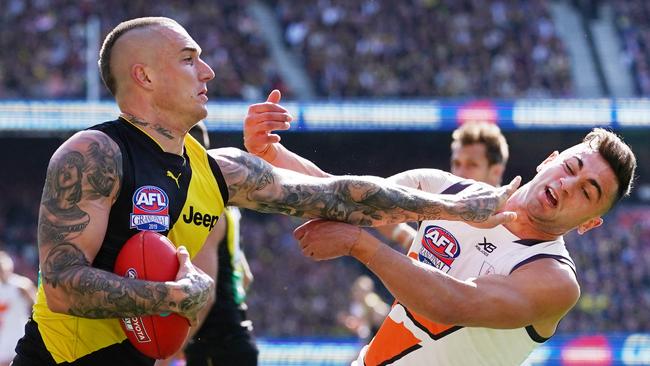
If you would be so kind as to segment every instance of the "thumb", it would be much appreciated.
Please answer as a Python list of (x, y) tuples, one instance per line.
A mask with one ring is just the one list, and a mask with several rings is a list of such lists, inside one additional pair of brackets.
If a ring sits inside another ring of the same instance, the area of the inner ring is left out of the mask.
[(190, 261), (190, 257), (188, 252), (185, 246), (179, 246), (177, 249), (177, 257), (179, 261), (179, 263), (181, 267), (185, 265), (186, 265), (186, 263)]
[(507, 211), (506, 212), (502, 212), (495, 215), (494, 216), (494, 220), (495, 226), (498, 225), (509, 223), (515, 221), (517, 218), (517, 212)]
[(267, 102), (274, 103), (279, 103), (281, 98), (281, 94), (279, 90), (275, 89), (268, 95)]

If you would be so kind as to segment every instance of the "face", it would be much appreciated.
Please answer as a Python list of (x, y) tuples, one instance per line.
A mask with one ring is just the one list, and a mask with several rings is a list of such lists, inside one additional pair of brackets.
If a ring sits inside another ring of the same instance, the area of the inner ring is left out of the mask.
[(189, 35), (184, 29), (179, 26), (162, 28), (156, 33), (159, 40), (159, 55), (158, 60), (153, 67), (153, 74), (156, 80), (154, 89), (156, 106), (161, 110), (176, 116), (180, 120), (184, 120), (190, 127), (207, 116), (207, 82), (214, 78), (215, 74), (211, 68), (200, 58), (201, 48)]
[(460, 177), (483, 182), (496, 186), (500, 185), (501, 180), (501, 176), (503, 169), (501, 164), (497, 164), (490, 166), (486, 152), (486, 146), (481, 143), (471, 144), (462, 146), (460, 143), (453, 143), (451, 151), (451, 173)]
[(554, 153), (538, 167), (538, 173), (529, 184), (525, 196), (525, 209), (533, 224), (546, 232), (561, 235), (577, 227), (579, 233), (583, 233), (602, 224), (601, 216), (610, 208), (617, 194), (618, 184), (614, 173), (599, 152), (581, 144), (564, 151), (560, 154)]

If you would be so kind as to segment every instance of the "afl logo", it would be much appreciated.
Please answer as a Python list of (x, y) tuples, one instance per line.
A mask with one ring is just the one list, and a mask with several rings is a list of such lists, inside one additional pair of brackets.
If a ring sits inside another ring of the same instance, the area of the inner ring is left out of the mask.
[(143, 212), (150, 213), (156, 213), (165, 210), (168, 206), (168, 197), (165, 191), (155, 186), (143, 186), (136, 191), (133, 197), (133, 202), (134, 206)]
[(451, 266), (454, 261), (460, 254), (460, 246), (457, 240), (450, 232), (439, 226), (429, 226), (425, 229), (422, 241), (422, 245), (425, 249), (433, 254), (447, 266)]
[(136, 279), (138, 278), (137, 271), (133, 268), (129, 268), (126, 273), (125, 277), (131, 278), (132, 279)]
[(165, 191), (158, 187), (149, 185), (138, 188), (133, 195), (132, 201), (133, 203), (133, 210), (130, 219), (130, 228), (136, 228), (139, 230), (143, 230), (161, 232), (168, 230), (170, 226), (169, 211), (169, 202), (168, 197)]

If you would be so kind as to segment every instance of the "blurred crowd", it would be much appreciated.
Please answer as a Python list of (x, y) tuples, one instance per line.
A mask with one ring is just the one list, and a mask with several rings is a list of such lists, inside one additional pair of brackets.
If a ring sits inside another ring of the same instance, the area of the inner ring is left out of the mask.
[(372, 0), (318, 0), (315, 4), (290, 0), (278, 0), (276, 10), (284, 26), (286, 42), (304, 57), (304, 64), (321, 95), (333, 97), (382, 97), (403, 96), (412, 97), (435, 96), (449, 97), (488, 96), (499, 98), (556, 96), (568, 96), (572, 94), (569, 59), (562, 43), (557, 36), (549, 13), (547, 0), (501, 0), (493, 1), (471, 0), (410, 0), (406, 1)]
[[(260, 99), (263, 92), (274, 88), (284, 88), (270, 60), (258, 26), (245, 11), (247, 1), (233, 0), (207, 1), (182, 0), (172, 1), (120, 0), (111, 1), (89, 0), (2, 0), (0, 4), (0, 48), (4, 50), (0, 62), (0, 99), (35, 98), (84, 99), (86, 94), (86, 61), (87, 25), (94, 19), (98, 19), (100, 26), (99, 42), (117, 23), (130, 18), (144, 16), (165, 16), (172, 17), (185, 27), (203, 49), (203, 57), (216, 71), (216, 76), (209, 91), (211, 97), (242, 99)], [(107, 91), (102, 87), (103, 96), (107, 96)]]
[(612, 3), (615, 13), (615, 23), (622, 41), (624, 51), (623, 55), (624, 61), (629, 67), (633, 73), (635, 85), (638, 94), (642, 96), (650, 96), (650, 3), (644, 0), (629, 0), (627, 1), (613, 1)]
[[(314, 1), (272, 0), (264, 2), (274, 9), (288, 47), (298, 54), (319, 96), (330, 97), (449, 97), (490, 96), (496, 98), (562, 96), (572, 96), (570, 65), (564, 46), (556, 34), (548, 9), (548, 2), (543, 0), (409, 0), (405, 1), (373, 0), (320, 0)], [(185, 0), (154, 2), (142, 0), (8, 0), (0, 2), (0, 48), (8, 50), (0, 60), (0, 98), (85, 98), (87, 25), (96, 18), (100, 25), (99, 40), (114, 26), (127, 18), (156, 15), (170, 16), (186, 27), (203, 49), (203, 57), (217, 72), (208, 94), (213, 97), (260, 100), (264, 91), (277, 87), (286, 94), (292, 93), (280, 76), (261, 35), (264, 31), (247, 11), (248, 0), (201, 1)]]
[[(249, 313), (258, 336), (275, 337), (308, 336), (350, 336), (354, 335), (336, 318), (349, 311), (351, 286), (364, 269), (355, 261), (348, 258), (316, 263), (302, 256), (291, 231), (303, 221), (297, 219), (278, 215), (261, 214), (244, 210), (242, 222), (242, 245), (255, 278), (248, 295)], [(578, 268), (578, 278), (582, 288), (582, 295), (577, 305), (560, 324), (559, 330), (564, 332), (637, 331), (650, 329), (650, 250), (650, 206), (636, 206), (627, 204), (608, 214), (602, 227), (582, 235), (572, 232), (564, 238)], [(35, 279), (37, 268), (36, 228), (39, 187), (33, 184), (0, 186), (5, 195), (0, 202), (0, 249), (9, 252), (16, 262), (16, 272)], [(385, 302), (391, 303), (392, 299), (385, 298)]]

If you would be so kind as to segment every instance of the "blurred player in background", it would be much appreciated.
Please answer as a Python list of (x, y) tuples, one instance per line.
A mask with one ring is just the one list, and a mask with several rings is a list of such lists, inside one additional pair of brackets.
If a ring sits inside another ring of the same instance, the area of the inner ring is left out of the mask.
[[(216, 289), (216, 300), (199, 330), (195, 333), (185, 349), (186, 366), (230, 365), (245, 366), (257, 366), (258, 350), (252, 333), (253, 329), (252, 321), (247, 317), (246, 293), (253, 279), (245, 254), (241, 247), (240, 226), (241, 214), (237, 208), (232, 206), (227, 206), (222, 217), (218, 221), (214, 229), (218, 231), (218, 269)], [(204, 122), (200, 122), (190, 130), (191, 134), (208, 149), (210, 144), (207, 128)]]
[(360, 275), (353, 283), (350, 289), (350, 303), (348, 312), (337, 315), (339, 322), (356, 334), (359, 339), (365, 342), (370, 341), (374, 336), (390, 308), (375, 291), (375, 284), (372, 278), (366, 275)]
[[(40, 281), (34, 312), (16, 348), (15, 366), (34, 365), (43, 366), (66, 362), (75, 365), (152, 365), (155, 361), (141, 354), (127, 339), (119, 324), (119, 318), (174, 312), (186, 317), (195, 325), (209, 307), (217, 274), (217, 249), (211, 227), (227, 205), (307, 218), (319, 217), (367, 226), (376, 226), (408, 221), (439, 218), (465, 221), (481, 227), (490, 227), (514, 219), (514, 213), (494, 213), (516, 189), (518, 181), (502, 189), (489, 189), (477, 194), (457, 197), (430, 194), (402, 187), (377, 177), (345, 176), (320, 179), (273, 167), (259, 158), (235, 148), (207, 150), (186, 133), (196, 124), (207, 117), (207, 84), (216, 74), (201, 58), (201, 49), (183, 27), (170, 18), (153, 17), (134, 19), (121, 23), (108, 34), (101, 49), (99, 63), (102, 80), (114, 96), (121, 113), (118, 118), (77, 133), (61, 145), (50, 159), (40, 206), (38, 229)], [(179, 270), (175, 281), (157, 282), (120, 277), (112, 273), (116, 257), (125, 242), (140, 230), (154, 230), (162, 233), (178, 246)], [(261, 117), (288, 121), (292, 118), (284, 108), (268, 103)]]
[[(596, 128), (581, 143), (561, 152), (555, 151), (537, 167), (537, 175), (508, 199), (505, 208), (517, 213), (517, 220), (489, 229), (477, 229), (462, 223), (443, 220), (423, 220), (407, 256), (392, 250), (366, 231), (343, 223), (313, 220), (299, 227), (294, 233), (305, 255), (316, 260), (325, 260), (347, 255), (353, 256), (378, 276), (397, 300), (372, 342), (362, 350), (355, 364), (371, 366), (386, 365), (520, 365), (535, 348), (553, 335), (559, 322), (576, 303), (580, 294), (575, 265), (564, 245), (563, 235), (573, 229), (582, 234), (601, 225), (603, 215), (630, 192), (636, 168), (636, 159), (631, 149), (614, 133)], [(277, 166), (306, 173), (316, 170), (314, 164), (281, 146), (278, 136), (271, 133), (274, 128), (287, 129), (285, 122), (266, 119), (260, 122), (249, 116), (245, 122), (245, 146)], [(436, 193), (478, 192), (491, 186), (481, 182), (467, 181), (448, 173), (433, 169), (414, 169), (389, 178), (399, 184)]]
[(11, 257), (4, 251), (0, 251), (0, 366), (8, 366), (15, 355), (14, 349), (17, 341), (24, 333), (24, 326), (31, 313), (31, 308), (35, 301), (36, 289), (32, 281), (28, 278), (14, 273), (14, 263)]

